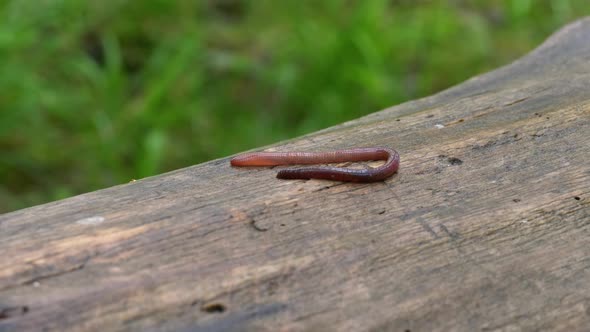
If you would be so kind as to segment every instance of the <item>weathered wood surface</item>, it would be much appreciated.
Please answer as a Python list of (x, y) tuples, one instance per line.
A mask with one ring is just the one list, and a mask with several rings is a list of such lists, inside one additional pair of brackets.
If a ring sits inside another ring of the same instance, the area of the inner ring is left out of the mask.
[(0, 216), (0, 330), (164, 330), (197, 331), (245, 330), (258, 331), (540, 331), (587, 331), (590, 326), (590, 18), (568, 25), (523, 59), (428, 98), (406, 103), (345, 124), (274, 146), (278, 150), (310, 150), (381, 145), (397, 148), (402, 158), (400, 173), (384, 183), (350, 184), (316, 180), (283, 181), (274, 179), (275, 169), (231, 169), (226, 158), (151, 178)]

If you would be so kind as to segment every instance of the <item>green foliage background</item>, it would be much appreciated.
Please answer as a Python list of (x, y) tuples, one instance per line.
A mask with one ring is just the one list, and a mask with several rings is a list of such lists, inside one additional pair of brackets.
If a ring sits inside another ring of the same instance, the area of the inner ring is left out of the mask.
[(85, 1), (75, 0), (0, 0), (0, 213), (81, 193), (168, 171), (317, 130), (411, 99), (425, 96), (507, 63), (529, 51), (561, 25), (590, 13), (588, 0), (425, 1), (345, 0), (257, 0), (247, 1), (143, 0), (139, 1), (119, 0)]

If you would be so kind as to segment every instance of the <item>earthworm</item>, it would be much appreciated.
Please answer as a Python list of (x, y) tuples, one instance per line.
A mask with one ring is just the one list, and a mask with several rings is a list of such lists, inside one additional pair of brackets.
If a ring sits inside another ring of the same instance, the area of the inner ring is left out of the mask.
[(398, 170), (400, 160), (399, 155), (395, 150), (385, 147), (373, 147), (371, 148), (357, 148), (340, 150), (325, 152), (258, 152), (242, 154), (232, 158), (230, 162), (232, 166), (273, 166), (297, 164), (310, 164), (333, 163), (378, 160), (387, 160), (384, 164), (376, 168), (364, 169), (351, 169), (339, 167), (315, 167), (289, 168), (281, 170), (277, 173), (277, 178), (284, 179), (326, 179), (338, 181), (361, 182), (372, 182), (384, 180), (392, 175)]

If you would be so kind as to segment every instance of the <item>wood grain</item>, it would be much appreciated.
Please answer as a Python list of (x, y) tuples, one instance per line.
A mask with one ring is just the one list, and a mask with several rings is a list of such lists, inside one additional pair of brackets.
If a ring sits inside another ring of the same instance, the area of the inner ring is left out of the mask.
[(312, 151), (380, 145), (396, 148), (401, 154), (400, 173), (382, 183), (360, 184), (312, 180), (281, 181), (274, 178), (277, 169), (236, 169), (224, 158), (147, 179), (0, 216), (0, 331), (25, 330), (85, 331), (497, 331), (585, 331), (590, 325), (590, 17), (566, 26), (522, 59), (431, 97), (399, 105), (341, 125), (273, 146), (276, 151), (308, 150)]

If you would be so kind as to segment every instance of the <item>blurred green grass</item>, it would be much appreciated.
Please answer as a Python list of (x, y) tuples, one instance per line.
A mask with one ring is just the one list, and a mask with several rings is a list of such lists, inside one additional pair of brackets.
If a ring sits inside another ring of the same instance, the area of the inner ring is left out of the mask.
[(105, 187), (183, 167), (313, 131), (445, 89), (472, 76), (506, 64), (529, 51), (559, 27), (576, 18), (590, 13), (588, 0), (433, 1), (267, 0), (237, 1), (151, 0), (133, 1), (119, 0), (87, 1), (72, 0), (0, 1), (0, 213)]

